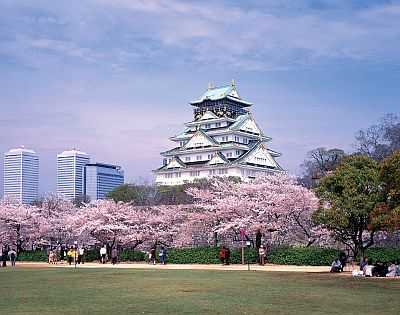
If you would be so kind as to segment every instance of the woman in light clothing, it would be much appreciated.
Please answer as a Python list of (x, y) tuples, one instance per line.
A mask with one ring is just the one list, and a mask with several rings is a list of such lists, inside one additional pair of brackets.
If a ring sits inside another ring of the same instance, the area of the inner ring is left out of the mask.
[(259, 259), (260, 265), (264, 266), (265, 262), (266, 251), (263, 245), (261, 245), (259, 249), (258, 255), (259, 253)]

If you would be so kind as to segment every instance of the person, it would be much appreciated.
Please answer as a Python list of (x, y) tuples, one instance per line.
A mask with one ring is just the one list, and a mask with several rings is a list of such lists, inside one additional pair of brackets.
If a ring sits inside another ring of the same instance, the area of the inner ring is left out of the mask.
[(49, 264), (53, 264), (54, 262), (54, 252), (51, 250), (49, 250), (48, 255), (48, 262)]
[(376, 277), (385, 277), (388, 272), (388, 267), (386, 263), (378, 262), (377, 263), (373, 269), (372, 271), (372, 275)]
[(106, 263), (106, 259), (107, 251), (106, 246), (105, 244), (102, 248), (101, 246), (100, 253), (101, 263), (104, 264)]
[(364, 271), (364, 267), (368, 265), (368, 257), (363, 257), (360, 263), (360, 270), (363, 271)]
[(345, 267), (347, 263), (347, 258), (345, 253), (343, 252), (342, 251), (339, 255), (339, 259), (341, 264), (341, 272), (343, 272)]
[(400, 262), (398, 259), (396, 262), (396, 276), (400, 276)]
[(165, 250), (164, 246), (162, 246), (159, 253), (160, 261), (161, 264), (165, 265), (166, 263), (166, 248)]
[(395, 277), (396, 275), (397, 266), (396, 265), (393, 261), (392, 263), (388, 268), (388, 274), (387, 272), (386, 277)]
[(74, 252), (73, 252), (72, 248), (70, 248), (67, 253), (67, 260), (69, 265), (71, 265), (73, 261), (74, 256)]
[(117, 262), (118, 255), (118, 251), (115, 245), (112, 249), (111, 254), (112, 263), (114, 266)]
[(156, 262), (156, 248), (157, 247), (153, 246), (150, 251), (151, 259), (151, 264), (152, 262), (155, 266)]
[(229, 247), (225, 247), (225, 265), (229, 265), (230, 263), (230, 251)]
[(219, 258), (223, 266), (225, 262), (225, 256), (226, 252), (225, 251), (225, 247), (223, 246), (221, 246), (219, 253)]
[(338, 273), (342, 271), (342, 265), (339, 258), (336, 258), (332, 263), (330, 272), (334, 273)]
[(6, 245), (3, 247), (2, 258), (3, 267), (6, 267), (7, 266), (8, 250), (9, 252), (8, 245)]
[[(0, 260), (2, 260), (3, 252), (3, 246), (4, 245), (0, 244)], [(0, 262), (0, 266), (1, 268), (1, 264)]]
[(16, 251), (13, 249), (11, 249), (8, 253), (9, 258), (11, 262), (11, 266), (14, 267), (15, 267), (16, 263), (16, 259), (17, 255)]
[(258, 252), (259, 256), (259, 264), (263, 266), (265, 263), (265, 257), (266, 253), (265, 249), (263, 245), (261, 245)]
[(84, 248), (85, 247), (81, 246), (78, 251), (78, 264), (82, 264), (80, 263), (84, 264)]
[(370, 260), (366, 259), (364, 265), (363, 263), (363, 268), (362, 270), (365, 277), (372, 277), (373, 275), (373, 271), (375, 266), (372, 264), (372, 260)]

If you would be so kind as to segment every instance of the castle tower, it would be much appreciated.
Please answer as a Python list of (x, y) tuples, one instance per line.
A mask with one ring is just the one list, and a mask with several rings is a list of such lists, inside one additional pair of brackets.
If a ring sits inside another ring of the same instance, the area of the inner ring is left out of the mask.
[(210, 83), (206, 92), (197, 100), (190, 103), (194, 108), (194, 117), (193, 121), (186, 123), (183, 131), (169, 139), (176, 143), (176, 148), (160, 153), (164, 158), (163, 166), (154, 171), (156, 178), (156, 184), (163, 185), (177, 185), (203, 178), (210, 178), (214, 176), (235, 176), (246, 180), (254, 178), (258, 175), (283, 170), (275, 159), (282, 154), (270, 149), (267, 144), (272, 139), (265, 135), (255, 121), (250, 111), (252, 104), (241, 99), (237, 91), (235, 81), (229, 85), (220, 87), (215, 87)]

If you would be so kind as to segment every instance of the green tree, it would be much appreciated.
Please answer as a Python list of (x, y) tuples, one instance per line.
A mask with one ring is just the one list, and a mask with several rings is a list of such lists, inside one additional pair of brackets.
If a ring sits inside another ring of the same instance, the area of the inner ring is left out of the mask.
[(365, 156), (357, 156), (355, 155), (344, 158), (341, 164), (329, 175), (323, 178), (316, 192), (320, 200), (320, 207), (314, 214), (314, 221), (330, 230), (336, 239), (349, 247), (352, 251), (355, 257), (359, 254), (364, 254), (365, 250), (374, 244), (374, 235), (381, 226), (372, 224), (371, 216), (376, 206), (382, 198), (378, 163), (372, 159)]
[(400, 229), (400, 151), (397, 151), (385, 159), (381, 162), (379, 174), (380, 178), (384, 202), (383, 202), (377, 206), (373, 214), (373, 225), (380, 225), (385, 230), (392, 231)]
[(116, 188), (107, 195), (107, 198), (112, 199), (116, 202), (120, 202), (120, 201), (128, 203), (133, 202), (139, 205), (145, 205), (149, 203), (151, 198), (152, 193), (153, 195), (152, 186), (141, 185), (127, 184), (123, 184)]

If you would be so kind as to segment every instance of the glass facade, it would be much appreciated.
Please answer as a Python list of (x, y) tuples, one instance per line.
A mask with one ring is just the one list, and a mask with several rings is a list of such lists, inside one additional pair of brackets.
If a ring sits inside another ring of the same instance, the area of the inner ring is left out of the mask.
[(102, 199), (106, 199), (108, 193), (120, 185), (124, 184), (124, 174), (122, 169), (118, 166), (106, 164), (98, 163), (93, 164), (87, 164), (84, 168), (83, 172), (83, 176), (84, 192), (85, 196), (89, 197), (91, 201)]
[(38, 199), (39, 175), (39, 159), (35, 152), (31, 150), (21, 149), (13, 149), (4, 154), (4, 197), (23, 203), (28, 204)]
[(90, 156), (85, 153), (73, 150), (71, 151), (66, 151), (62, 153), (57, 156), (57, 193), (61, 195), (70, 200), (83, 197), (83, 169), (86, 164), (90, 163)]

